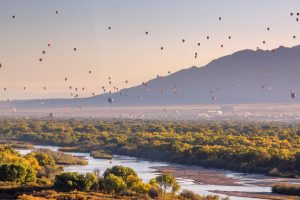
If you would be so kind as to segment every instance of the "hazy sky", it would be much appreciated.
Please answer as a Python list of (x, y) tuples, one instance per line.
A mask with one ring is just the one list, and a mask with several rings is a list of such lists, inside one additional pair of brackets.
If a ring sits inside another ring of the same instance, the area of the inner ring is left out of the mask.
[[(296, 13), (300, 11), (300, 0), (294, 0), (148, 0), (18, 0), (0, 0), (0, 62), (3, 66), (0, 70), (0, 99), (66, 97), (70, 97), (69, 86), (81, 88), (85, 86), (85, 91), (80, 91), (79, 96), (89, 96), (93, 92), (100, 94), (102, 86), (108, 86), (108, 77), (112, 76), (112, 85), (121, 88), (136, 85), (153, 78), (158, 74), (166, 76), (168, 71), (174, 72), (194, 65), (202, 66), (214, 59), (244, 49), (255, 49), (259, 47), (265, 49), (272, 49), (281, 45), (288, 46), (298, 45), (300, 38), (300, 23), (296, 22)], [(199, 58), (193, 58), (196, 51)], [(64, 81), (64, 77), (68, 77), (68, 82)], [(293, 34), (298, 37), (293, 40)], [(205, 36), (211, 36), (208, 41)], [(130, 81), (126, 86), (125, 80)], [(23, 86), (28, 87), (24, 92)], [(184, 38), (186, 43), (180, 42)], [(150, 32), (147, 36), (144, 31)], [(230, 41), (227, 36), (233, 37)], [(38, 58), (44, 59), (41, 63)], [(292, 11), (294, 16), (289, 16)], [(271, 31), (266, 31), (269, 26)], [(46, 46), (51, 42), (51, 47)], [(199, 41), (201, 46), (196, 46)], [(162, 45), (164, 50), (159, 50)], [(44, 49), (46, 54), (41, 54)], [(42, 90), (45, 85), (47, 90)], [(7, 88), (6, 92), (1, 88)], [(77, 51), (72, 50), (77, 47)], [(56, 9), (59, 13), (55, 14)], [(109, 25), (112, 29), (108, 30)], [(266, 44), (261, 43), (265, 40)], [(224, 48), (219, 47), (223, 44)], [(92, 74), (87, 73), (91, 70)]]

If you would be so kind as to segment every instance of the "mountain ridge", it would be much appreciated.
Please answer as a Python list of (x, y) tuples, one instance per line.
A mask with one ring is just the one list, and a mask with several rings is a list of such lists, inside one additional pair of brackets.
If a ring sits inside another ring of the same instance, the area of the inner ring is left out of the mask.
[[(169, 75), (155, 78), (148, 81), (146, 86), (142, 84), (123, 89), (117, 92), (111, 94), (105, 93), (91, 97), (76, 99), (58, 98), (48, 99), (15, 100), (8, 102), (1, 102), (1, 107), (32, 107), (36, 108), (51, 107), (78, 107), (83, 106), (87, 107), (98, 106), (109, 106), (107, 99), (112, 96), (114, 106), (139, 106), (182, 105), (213, 104), (236, 104), (259, 103), (282, 103), (291, 101), (289, 94), (290, 89), (297, 92), (297, 87), (300, 86), (300, 80), (297, 75), (300, 75), (300, 68), (297, 63), (300, 63), (300, 45), (292, 47), (279, 46), (277, 49), (267, 50), (256, 49), (258, 50), (244, 49), (221, 57), (213, 60), (206, 65), (201, 67), (194, 66), (180, 70)], [(297, 98), (293, 101), (298, 102)]]

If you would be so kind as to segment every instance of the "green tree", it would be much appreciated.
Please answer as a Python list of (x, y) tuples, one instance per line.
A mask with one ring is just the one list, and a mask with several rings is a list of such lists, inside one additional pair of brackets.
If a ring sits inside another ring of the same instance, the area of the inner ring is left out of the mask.
[(0, 164), (0, 181), (7, 182), (23, 183), (28, 182), (34, 182), (36, 179), (36, 171), (33, 169), (22, 164), (12, 163), (2, 163), (4, 164)]
[(78, 186), (79, 186), (78, 190), (83, 191), (84, 191), (88, 192), (92, 190), (96, 191), (98, 186), (98, 182), (99, 182), (98, 178), (95, 174), (89, 173), (88, 173), (84, 175), (80, 174), (78, 178)]
[(37, 160), (40, 166), (53, 165), (55, 165), (55, 162), (53, 158), (49, 155), (43, 152), (36, 152), (32, 153)]
[(175, 178), (175, 177), (170, 174), (163, 174), (159, 176), (158, 176), (155, 178), (158, 185), (160, 189), (161, 193), (162, 199), (165, 199), (165, 195), (169, 189), (173, 194), (176, 193), (180, 188), (180, 187)]
[(122, 178), (117, 176), (113, 174), (109, 174), (102, 180), (103, 188), (106, 192), (111, 193), (121, 194), (126, 188), (127, 187), (125, 182)]
[(104, 178), (110, 174), (112, 174), (123, 179), (123, 180), (129, 188), (133, 185), (134, 182), (140, 181), (140, 179), (138, 177), (136, 172), (132, 169), (128, 167), (120, 166), (113, 166), (112, 168), (108, 168), (104, 173)]
[(54, 184), (55, 189), (59, 191), (67, 191), (65, 192), (71, 191), (77, 189), (78, 189), (79, 175), (78, 173), (74, 172), (66, 172), (56, 176)]
[(67, 172), (56, 176), (54, 184), (54, 187), (59, 191), (70, 191), (74, 190), (90, 192), (92, 189), (95, 190), (98, 188), (96, 188), (98, 184), (98, 179), (96, 175), (91, 173), (84, 174), (80, 174), (75, 172)]

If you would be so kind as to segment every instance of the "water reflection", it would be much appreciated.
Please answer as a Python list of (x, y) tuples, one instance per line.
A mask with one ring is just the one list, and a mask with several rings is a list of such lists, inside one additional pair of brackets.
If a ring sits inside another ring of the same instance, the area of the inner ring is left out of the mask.
[[(144, 182), (148, 182), (152, 178), (158, 175), (154, 167), (164, 167), (171, 166), (171, 163), (152, 161), (140, 159), (134, 157), (114, 155), (111, 161), (104, 159), (95, 159), (87, 153), (68, 152), (67, 154), (82, 157), (88, 160), (88, 165), (77, 165), (65, 166), (64, 169), (67, 172), (77, 172), (82, 173), (93, 172), (94, 169), (98, 169), (102, 173), (108, 168), (116, 165), (120, 165), (130, 167), (134, 169)], [(269, 192), (271, 191), (270, 187), (261, 187), (252, 185), (247, 182), (245, 177), (240, 173), (234, 173), (226, 171), (222, 171), (226, 176), (234, 178), (239, 182), (243, 183), (243, 186), (230, 186), (218, 185), (196, 184), (193, 180), (185, 178), (179, 178), (177, 179), (180, 184), (182, 189), (187, 189), (203, 195), (212, 194), (208, 191), (212, 190), (233, 191), (260, 192)], [(58, 151), (59, 147), (53, 146), (44, 146), (36, 145), (35, 148), (44, 148), (49, 149), (53, 151)], [(235, 200), (241, 199), (242, 200), (255, 200), (255, 198), (230, 197), (230, 199)], [(24, 154), (28, 153), (32, 150), (19, 150), (20, 154)], [(172, 164), (172, 166), (184, 166), (182, 165), (176, 165)]]

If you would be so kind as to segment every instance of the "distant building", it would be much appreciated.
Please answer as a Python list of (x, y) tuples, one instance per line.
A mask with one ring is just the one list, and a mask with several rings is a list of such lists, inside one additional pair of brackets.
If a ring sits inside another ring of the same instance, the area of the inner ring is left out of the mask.
[(50, 118), (54, 118), (55, 114), (54, 113), (50, 113), (49, 116)]

